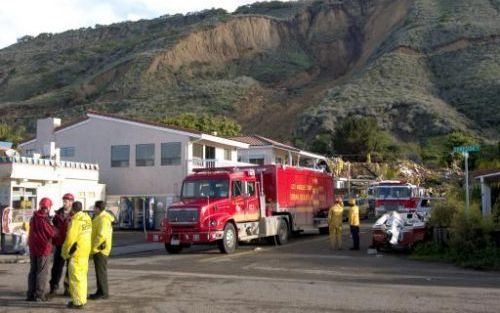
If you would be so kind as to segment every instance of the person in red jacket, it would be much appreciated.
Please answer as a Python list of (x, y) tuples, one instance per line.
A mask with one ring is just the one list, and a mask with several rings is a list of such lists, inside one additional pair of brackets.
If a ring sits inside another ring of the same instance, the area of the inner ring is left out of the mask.
[(68, 193), (63, 196), (63, 207), (56, 211), (56, 214), (53, 219), (53, 224), (58, 231), (57, 236), (52, 240), (55, 247), (54, 251), (53, 262), (51, 273), (50, 288), (49, 296), (55, 296), (58, 289), (65, 264), (66, 264), (66, 272), (64, 278), (64, 295), (69, 297), (69, 283), (67, 266), (67, 262), (62, 258), (61, 253), (62, 246), (65, 240), (69, 223), (71, 220), (71, 210), (74, 199), (73, 194)]
[(30, 270), (28, 278), (28, 284), (27, 301), (47, 301), (46, 292), (46, 288), (50, 264), (50, 258), (52, 251), (52, 240), (56, 233), (55, 229), (51, 223), (49, 217), (49, 212), (53, 202), (48, 198), (42, 198), (39, 204), (40, 209), (35, 212), (30, 222), (30, 230), (28, 238), (28, 243), (30, 251)]

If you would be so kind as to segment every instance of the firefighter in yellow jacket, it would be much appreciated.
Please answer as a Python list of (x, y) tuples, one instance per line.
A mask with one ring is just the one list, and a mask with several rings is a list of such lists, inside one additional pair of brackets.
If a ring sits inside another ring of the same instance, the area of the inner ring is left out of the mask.
[(349, 214), (349, 222), (351, 234), (353, 241), (353, 247), (349, 250), (358, 250), (360, 249), (359, 228), (360, 224), (359, 217), (359, 208), (356, 204), (356, 200), (354, 198), (350, 198), (349, 201), (349, 207), (350, 205)]
[(112, 246), (112, 224), (115, 218), (105, 210), (105, 205), (103, 201), (96, 201), (94, 208), (94, 217), (92, 221), (92, 247), (91, 252), (95, 266), (97, 291), (89, 296), (90, 300), (107, 299), (109, 296), (107, 278), (107, 262)]
[(87, 303), (87, 283), (88, 263), (91, 247), (91, 241), (92, 223), (89, 215), (82, 211), (82, 203), (77, 201), (72, 204), (72, 218), (68, 228), (67, 235), (62, 247), (62, 256), (65, 260), (69, 260), (68, 268), (69, 282), (69, 290), (72, 300), (68, 304), (68, 308), (81, 308)]
[(337, 197), (335, 202), (333, 206), (329, 209), (328, 218), (329, 229), (330, 243), (332, 249), (338, 249), (338, 250), (342, 249), (342, 226), (343, 210), (344, 212), (342, 199), (341, 197)]

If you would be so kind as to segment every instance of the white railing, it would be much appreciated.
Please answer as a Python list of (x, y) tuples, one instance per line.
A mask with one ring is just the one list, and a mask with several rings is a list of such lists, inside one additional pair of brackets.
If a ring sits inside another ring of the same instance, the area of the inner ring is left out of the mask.
[(189, 169), (204, 168), (224, 167), (241, 166), (251, 166), (256, 164), (239, 162), (235, 161), (216, 159), (192, 159), (187, 161)]

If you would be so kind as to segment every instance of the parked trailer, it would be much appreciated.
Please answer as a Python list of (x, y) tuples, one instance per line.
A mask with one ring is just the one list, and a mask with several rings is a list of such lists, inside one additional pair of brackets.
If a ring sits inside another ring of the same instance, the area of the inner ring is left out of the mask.
[(163, 242), (168, 253), (178, 253), (184, 248), (196, 244), (208, 244), (217, 243), (222, 253), (233, 253), (239, 242), (262, 238), (272, 238), (280, 245), (286, 243), (291, 232), (298, 232), (314, 229), (319, 230), (327, 228), (326, 213), (333, 201), (333, 179), (331, 174), (317, 170), (277, 165), (264, 165), (233, 168), (200, 169), (184, 178), (180, 201), (171, 205), (168, 209), (160, 231), (148, 233), (148, 240), (154, 242)]

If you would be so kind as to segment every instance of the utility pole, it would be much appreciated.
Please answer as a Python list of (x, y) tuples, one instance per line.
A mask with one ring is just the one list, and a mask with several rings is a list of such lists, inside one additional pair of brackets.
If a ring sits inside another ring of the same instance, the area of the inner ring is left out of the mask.
[(460, 153), (464, 156), (465, 160), (465, 186), (466, 208), (466, 212), (470, 211), (469, 210), (470, 205), (469, 188), (469, 174), (468, 163), (469, 153), (472, 152), (479, 152), (480, 150), (480, 146), (478, 145), (470, 145), (468, 146), (464, 146), (454, 147), (453, 150), (454, 153)]
[(351, 163), (349, 162), (347, 162), (348, 170), (348, 197), (351, 198)]
[(466, 151), (462, 153), (465, 159), (465, 180), (466, 198), (466, 212), (470, 211), (469, 210), (469, 206), (470, 202), (469, 197), (469, 177), (468, 164), (469, 152)]

